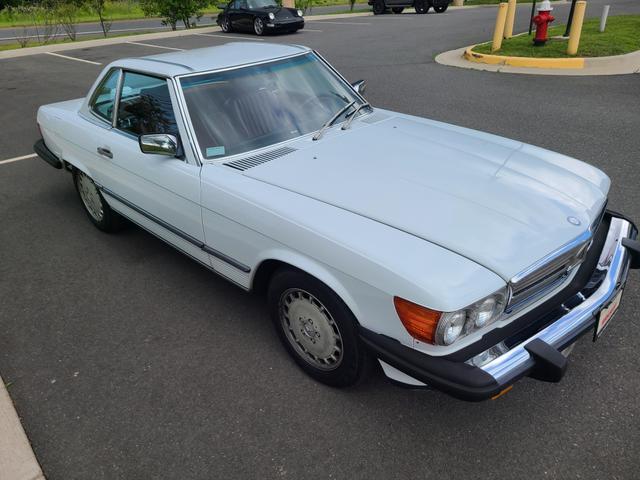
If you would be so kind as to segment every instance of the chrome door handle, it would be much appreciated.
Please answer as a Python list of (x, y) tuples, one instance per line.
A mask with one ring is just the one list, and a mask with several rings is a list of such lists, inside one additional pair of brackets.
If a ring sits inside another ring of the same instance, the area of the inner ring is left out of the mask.
[(113, 155), (109, 148), (101, 147), (97, 147), (97, 153), (110, 159), (114, 158), (113, 157)]

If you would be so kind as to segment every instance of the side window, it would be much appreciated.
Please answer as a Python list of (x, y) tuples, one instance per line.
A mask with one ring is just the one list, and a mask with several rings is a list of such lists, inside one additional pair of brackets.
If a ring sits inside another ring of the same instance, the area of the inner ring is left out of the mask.
[(146, 134), (164, 133), (177, 135), (177, 127), (167, 83), (165, 79), (150, 76), (131, 72), (125, 72), (123, 82), (116, 123), (118, 129), (136, 136)]
[(97, 88), (91, 101), (90, 107), (93, 112), (110, 123), (112, 122), (114, 106), (119, 75), (119, 70), (114, 70), (106, 76)]

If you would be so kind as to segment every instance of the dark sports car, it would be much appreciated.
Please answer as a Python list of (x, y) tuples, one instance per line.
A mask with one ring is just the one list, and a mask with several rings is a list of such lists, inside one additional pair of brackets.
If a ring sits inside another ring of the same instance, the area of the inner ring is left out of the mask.
[(221, 28), (223, 32), (244, 31), (252, 31), (258, 36), (271, 32), (284, 32), (291, 33), (304, 28), (303, 11), (294, 9), (281, 7), (273, 0), (231, 0), (217, 18), (217, 23)]

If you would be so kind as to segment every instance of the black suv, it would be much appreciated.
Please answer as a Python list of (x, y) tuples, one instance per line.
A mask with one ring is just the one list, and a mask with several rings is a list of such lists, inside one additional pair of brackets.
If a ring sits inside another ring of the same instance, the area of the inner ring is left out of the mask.
[(388, 9), (392, 9), (393, 13), (400, 14), (407, 7), (414, 7), (417, 14), (426, 14), (432, 6), (436, 13), (442, 13), (446, 11), (451, 0), (368, 0), (368, 4), (373, 6), (373, 13), (377, 15), (386, 13)]

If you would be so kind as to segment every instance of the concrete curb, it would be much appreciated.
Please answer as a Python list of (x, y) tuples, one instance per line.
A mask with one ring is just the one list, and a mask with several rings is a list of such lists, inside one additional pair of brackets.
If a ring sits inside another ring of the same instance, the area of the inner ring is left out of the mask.
[[(0, 59), (15, 58), (52, 52), (58, 52), (83, 48), (88, 48), (126, 43), (130, 41), (135, 41), (139, 42), (149, 40), (187, 36), (197, 33), (209, 33), (222, 31), (216, 26), (214, 27), (208, 27), (192, 29), (186, 29), (174, 31), (167, 31), (144, 34), (129, 35), (103, 39), (86, 40), (61, 44), (56, 44), (10, 50), (0, 52)], [(366, 12), (362, 13), (333, 14), (317, 15), (313, 15), (305, 18), (305, 23), (321, 20), (364, 17), (373, 16), (372, 12)], [(230, 41), (235, 37), (230, 36)]]
[(584, 68), (585, 62), (585, 58), (538, 58), (494, 55), (488, 54), (483, 54), (473, 51), (473, 47), (468, 47), (465, 51), (463, 55), (466, 60), (473, 62), (497, 65), (507, 65), (519, 67), (559, 69), (580, 69)]
[[(462, 68), (494, 72), (542, 75), (576, 76), (617, 75), (640, 73), (640, 51), (622, 55), (605, 57), (560, 59), (532, 59), (536, 62), (530, 62), (531, 58), (519, 57), (509, 57), (469, 53), (473, 46), (444, 52), (435, 57), (435, 61), (440, 64)], [(564, 66), (553, 65), (549, 60), (561, 60)], [(469, 54), (473, 58), (468, 58)]]
[(44, 480), (44, 475), (36, 458), (5, 386), (4, 382), (0, 376), (0, 479), (5, 480)]

